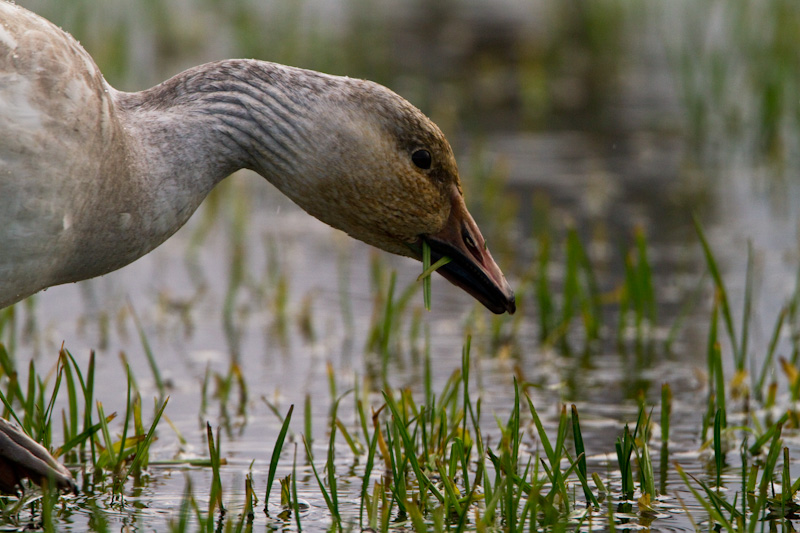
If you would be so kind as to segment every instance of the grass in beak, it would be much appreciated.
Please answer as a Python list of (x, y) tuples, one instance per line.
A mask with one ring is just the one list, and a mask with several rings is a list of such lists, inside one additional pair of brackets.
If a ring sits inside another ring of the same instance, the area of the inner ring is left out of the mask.
[(422, 255), (423, 271), (417, 279), (417, 281), (422, 281), (424, 306), (426, 310), (430, 311), (431, 307), (431, 281), (430, 276), (437, 270), (452, 261), (449, 257), (445, 256), (441, 258), (433, 264), (431, 264), (431, 252), (430, 247), (426, 240), (422, 240)]

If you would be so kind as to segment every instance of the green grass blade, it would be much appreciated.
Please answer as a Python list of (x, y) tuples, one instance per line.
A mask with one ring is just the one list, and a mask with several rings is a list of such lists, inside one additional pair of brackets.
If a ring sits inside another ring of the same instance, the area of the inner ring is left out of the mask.
[(635, 241), (637, 250), (638, 262), (638, 276), (642, 293), (642, 302), (645, 313), (652, 326), (655, 326), (657, 319), (657, 314), (655, 292), (652, 276), (652, 269), (647, 252), (647, 244), (644, 229), (638, 228), (635, 234)]
[[(126, 407), (124, 423), (123, 422), (122, 436), (120, 440), (122, 444), (121, 448), (124, 448), (124, 444), (127, 439), (128, 426), (129, 426), (131, 414), (131, 371), (129, 366), (126, 366), (127, 384), (127, 388)], [(114, 466), (115, 473), (118, 473), (124, 460), (124, 455), (120, 454), (118, 461)]]
[(11, 404), (4, 394), (0, 390), (0, 399), (5, 407), (6, 411), (6, 417), (11, 416), (15, 421), (19, 427), (24, 429), (24, 426), (18, 417), (16, 413)]
[(207, 422), (206, 427), (206, 432), (212, 471), (212, 478), (211, 491), (209, 501), (209, 519), (216, 507), (223, 511), (224, 507), (222, 501), (222, 487), (220, 475), (220, 465), (221, 467), (220, 452), (221, 444), (219, 440), (219, 432), (217, 436), (216, 444), (211, 424)]
[(718, 506), (721, 502), (722, 498), (712, 498), (713, 491), (708, 491), (708, 499), (704, 498), (695, 488), (690, 481), (689, 476), (680, 465), (676, 464), (675, 467), (684, 482), (699, 504), (703, 507), (713, 520), (717, 522), (721, 525), (728, 531), (733, 532), (737, 531), (732, 523), (727, 519)]
[(453, 509), (457, 515), (461, 515), (462, 511), (461, 507), (459, 503), (460, 495), (454, 483), (445, 470), (444, 466), (440, 461), (436, 461), (437, 472), (438, 472), (441, 482), (444, 486), (446, 498), (445, 505), (449, 508)]
[(272, 452), (269, 466), (265, 498), (265, 506), (264, 511), (268, 516), (269, 497), (274, 480), (280, 456), (291, 419), (294, 407), (293, 403), (289, 409), (286, 416), (283, 420), (279, 434)]
[(374, 465), (374, 460), (376, 452), (379, 431), (374, 431), (371, 440), (364, 472), (361, 491), (361, 502), (359, 512), (359, 527), (363, 528), (363, 514), (366, 502), (370, 482), (370, 478)]
[(438, 489), (433, 484), (423, 471), (418, 461), (413, 442), (404, 423), (394, 399), (384, 391), (383, 394), (385, 400), (391, 411), (394, 421), (394, 425), (398, 430), (406, 452), (406, 456), (413, 469), (420, 487), (421, 491), (428, 490), (442, 503), (445, 501), (444, 497)]
[(748, 240), (747, 251), (747, 261), (745, 283), (745, 291), (743, 305), (741, 331), (741, 338), (739, 344), (739, 355), (742, 359), (737, 361), (737, 370), (741, 371), (746, 368), (746, 362), (749, 337), (750, 322), (752, 311), (753, 272), (753, 254), (752, 241)]
[(529, 396), (525, 395), (528, 402), (530, 411), (540, 439), (541, 443), (544, 448), (546, 456), (552, 465), (556, 458), (554, 450), (552, 446), (535, 408)]
[(781, 311), (772, 333), (768, 347), (767, 353), (762, 364), (758, 379), (754, 387), (757, 400), (762, 401), (764, 397), (764, 385), (768, 372), (773, 369), (773, 364), (774, 356), (783, 326), (786, 321), (788, 313), (788, 308), (784, 307)]
[(100, 421), (101, 431), (105, 444), (106, 452), (110, 458), (110, 464), (116, 464), (116, 458), (114, 452), (114, 446), (109, 431), (107, 419), (103, 411), (102, 403), (98, 401), (96, 404), (97, 411)]
[(723, 451), (722, 432), (724, 413), (720, 407), (715, 414), (714, 429), (714, 451), (716, 480), (716, 485), (719, 491), (721, 483), (722, 472), (725, 460), (725, 455)]
[(341, 531), (341, 519), (339, 514), (338, 505), (335, 504), (331, 496), (325, 486), (315, 466), (308, 441), (307, 442), (303, 436), (303, 442), (307, 455), (308, 460), (318, 484), (319, 488), (327, 506), (332, 515), (336, 525)]
[(757, 455), (761, 453), (761, 448), (769, 441), (773, 439), (775, 432), (789, 420), (789, 413), (785, 412), (777, 422), (773, 425), (750, 446), (749, 451), (752, 455)]
[[(88, 428), (64, 443), (61, 447), (57, 448), (53, 455), (58, 457), (67, 453), (73, 448), (81, 444), (98, 432), (102, 430), (103, 424), (99, 422), (98, 423)], [(117, 413), (113, 413), (106, 418), (106, 423), (108, 423), (117, 417)]]
[(141, 344), (146, 356), (149, 365), (154, 378), (155, 383), (161, 397), (163, 398), (166, 392), (166, 388), (159, 369), (153, 352), (141, 322), (132, 303), (129, 302), (128, 306), (140, 339)]
[(424, 308), (429, 311), (431, 308), (431, 281), (430, 276), (437, 270), (451, 261), (450, 257), (444, 256), (431, 265), (431, 250), (427, 241), (423, 239), (422, 248), (422, 254), (423, 272), (417, 277), (417, 282), (422, 281), (423, 289)]
[(555, 308), (552, 297), (548, 274), (550, 261), (550, 239), (546, 234), (542, 234), (538, 239), (538, 259), (537, 263), (538, 273), (536, 278), (535, 287), (536, 301), (537, 301), (540, 331), (539, 338), (539, 342), (544, 342), (550, 335), (554, 328), (555, 316)]
[(594, 506), (599, 507), (599, 505), (587, 482), (588, 476), (585, 450), (584, 443), (580, 426), (579, 417), (577, 407), (573, 404), (571, 407), (571, 418), (575, 451), (577, 455), (577, 467), (580, 479), (586, 500)]
[(126, 474), (126, 478), (139, 467), (142, 463), (149, 450), (150, 445), (155, 434), (156, 428), (165, 410), (169, 400), (169, 395), (161, 403), (160, 407), (156, 411), (155, 415), (148, 431), (143, 441), (138, 445), (136, 453)]
[(740, 350), (731, 312), (726, 288), (723, 281), (715, 258), (697, 217), (693, 215), (693, 220), (696, 231), (700, 239), (709, 272), (711, 273), (716, 289), (716, 295), (720, 305), (723, 318), (733, 350), (737, 370), (744, 370), (744, 360)]
[(298, 532), (302, 532), (302, 528), (300, 520), (300, 513), (297, 489), (297, 471), (296, 467), (297, 463), (297, 446), (295, 443), (291, 480), (292, 508)]
[[(441, 258), (434, 263), (425, 268), (422, 273), (418, 276), (417, 281), (423, 281), (423, 282), (427, 279), (429, 280), (431, 275), (440, 268), (445, 265), (451, 262), (453, 260), (446, 256)], [(430, 258), (427, 260), (430, 261)]]

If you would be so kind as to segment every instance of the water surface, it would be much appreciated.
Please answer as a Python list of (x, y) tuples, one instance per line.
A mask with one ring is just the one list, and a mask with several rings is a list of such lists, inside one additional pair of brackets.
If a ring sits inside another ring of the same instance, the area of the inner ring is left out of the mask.
[[(508, 2), (490, 11), (473, 2), (437, 2), (427, 11), (417, 2), (308, 2), (303, 4), (239, 2), (207, 6), (199, 2), (149, 2), (65, 3), (42, 1), (22, 2), (79, 36), (115, 85), (128, 91), (143, 88), (195, 63), (232, 56), (251, 56), (382, 81), (437, 119), (452, 142), (464, 176), (467, 201), (508, 277), (519, 289), (520, 309), (516, 317), (497, 319), (442, 279), (433, 280), (433, 310), (423, 312), (421, 293), (411, 300), (430, 332), (433, 390), (439, 390), (459, 366), (466, 335), (473, 335), (473, 395), (482, 397), (486, 431), (510, 413), (514, 378), (524, 375), (528, 394), (548, 424), (554, 424), (562, 403), (574, 403), (580, 412), (591, 468), (609, 474), (615, 440), (626, 423), (635, 424), (640, 394), (657, 406), (663, 382), (674, 389), (672, 457), (698, 476), (710, 472), (698, 452), (706, 396), (704, 372), (711, 286), (707, 283), (670, 352), (658, 349), (644, 357), (605, 341), (584, 356), (580, 334), (571, 337), (572, 355), (541, 343), (529, 276), (538, 251), (535, 235), (547, 224), (558, 247), (567, 228), (575, 227), (589, 248), (602, 293), (610, 294), (623, 282), (622, 253), (639, 227), (647, 236), (660, 301), (657, 339), (663, 340), (705, 270), (691, 216), (696, 215), (707, 231), (738, 309), (742, 298), (747, 242), (753, 243), (758, 284), (752, 344), (759, 357), (778, 311), (794, 288), (797, 265), (796, 162), (783, 158), (780, 173), (743, 140), (728, 143), (729, 150), (710, 150), (708, 137), (692, 137), (693, 112), (685, 95), (688, 73), (678, 67), (692, 37), (672, 31), (703, 13), (607, 1), (564, 8), (560, 2)], [(242, 171), (230, 179), (169, 242), (131, 266), (93, 281), (48, 289), (22, 310), (15, 356), (21, 366), (34, 357), (40, 370), (53, 365), (62, 341), (83, 365), (93, 349), (97, 355), (97, 395), (107, 412), (125, 410), (123, 352), (146, 401), (158, 395), (131, 313), (135, 309), (169, 391), (168, 417), (187, 441), (184, 445), (165, 423), (160, 426), (147, 482), (140, 488), (128, 488), (125, 506), (103, 507), (113, 528), (160, 529), (175, 516), (189, 478), (198, 499), (208, 494), (210, 468), (158, 465), (158, 461), (207, 457), (205, 422), (222, 429), (224, 495), (233, 517), (242, 509), (245, 474), (252, 472), (258, 494), (263, 495), (269, 459), (281, 423), (266, 402), (283, 412), (311, 401), (313, 450), (324, 458), (331, 401), (327, 365), (333, 369), (338, 394), (357, 386), (369, 391), (373, 408), (380, 407), (380, 362), (365, 349), (374, 314), (375, 289), (371, 281), (376, 261), (386, 277), (396, 270), (399, 288), (412, 283), (421, 270), (419, 263), (377, 252), (311, 219), (258, 176)], [(422, 394), (421, 336), (408, 341), (409, 310), (396, 355), (386, 369), (389, 385)], [(341, 474), (340, 496), (348, 521), (357, 518), (363, 458), (354, 457), (343, 442), (337, 445), (337, 469)], [(327, 528), (331, 520), (303, 453), (299, 453), (299, 496), (310, 505), (302, 518), (307, 529)], [(227, 402), (215, 397), (218, 379), (229, 375), (233, 361), (242, 369), (247, 396), (242, 404), (237, 386)], [(653, 524), (659, 530), (692, 528), (675, 500), (665, 499), (668, 511)], [(297, 413), (278, 474), (287, 475), (303, 423)], [(670, 498), (678, 494), (702, 517), (673, 471), (665, 487)], [(357, 425), (351, 394), (339, 409), (344, 423)], [(295, 528), (258, 512), (255, 527)], [(556, 249), (552, 278), (557, 292), (564, 256)], [(72, 528), (83, 531), (88, 517), (79, 505)], [(526, 447), (533, 453), (538, 447), (532, 428), (526, 427)], [(231, 289), (231, 271), (242, 266), (243, 282)], [(500, 319), (501, 343), (491, 334)], [(277, 487), (269, 505), (278, 510)], [(702, 72), (702, 50), (693, 57)]]

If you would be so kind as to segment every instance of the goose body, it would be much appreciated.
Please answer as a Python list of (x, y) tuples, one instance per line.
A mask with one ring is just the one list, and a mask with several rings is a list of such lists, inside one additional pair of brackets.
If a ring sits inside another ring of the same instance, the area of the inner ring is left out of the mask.
[(90, 278), (116, 270), (151, 251), (181, 227), (218, 182), (242, 167), (258, 172), (313, 216), (365, 242), (392, 253), (420, 258), (423, 241), (430, 243), (434, 259), (445, 254), (454, 260), (439, 271), (496, 313), (515, 311), (514, 294), (485, 246), (481, 233), (465, 206), (453, 152), (440, 130), (409, 102), (379, 84), (254, 60), (228, 60), (202, 65), (183, 72), (153, 88), (138, 93), (119, 92), (108, 84), (87, 52), (71, 36), (44, 19), (20, 7), (0, 0), (0, 309), (47, 287)]

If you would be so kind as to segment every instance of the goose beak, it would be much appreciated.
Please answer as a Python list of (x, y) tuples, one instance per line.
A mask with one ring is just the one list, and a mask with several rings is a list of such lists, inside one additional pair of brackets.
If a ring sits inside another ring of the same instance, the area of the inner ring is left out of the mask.
[(469, 293), (493, 313), (500, 314), (507, 312), (512, 315), (516, 309), (515, 297), (513, 291), (489, 251), (477, 225), (467, 209), (461, 193), (453, 186), (452, 206), (449, 218), (443, 229), (435, 234), (424, 235), (420, 238), (427, 242), (431, 250), (431, 263), (437, 262), (443, 255), (452, 258), (450, 262), (438, 269), (439, 273), (449, 281)]

